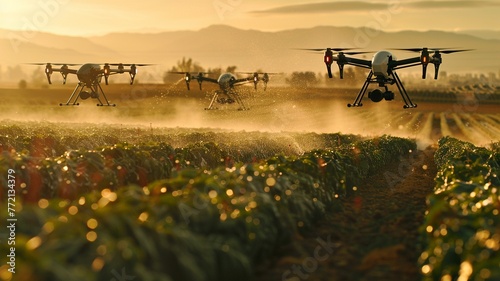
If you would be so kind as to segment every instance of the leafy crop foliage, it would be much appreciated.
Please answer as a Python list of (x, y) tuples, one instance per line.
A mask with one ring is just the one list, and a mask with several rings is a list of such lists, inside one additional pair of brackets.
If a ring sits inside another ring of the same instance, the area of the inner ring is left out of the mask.
[[(346, 196), (359, 180), (417, 147), (413, 141), (385, 136), (365, 141), (358, 137), (335, 135), (332, 148), (322, 148), (299, 154), (257, 150), (255, 155), (274, 155), (258, 160), (242, 147), (232, 146), (230, 151), (222, 148), (226, 145), (207, 142), (190, 144), (183, 148), (175, 148), (166, 144), (124, 144), (108, 145), (92, 150), (66, 151), (61, 157), (48, 157), (32, 167), (30, 155), (16, 152), (4, 152), (0, 170), (14, 167), (20, 179), (32, 181), (18, 188), (19, 194), (23, 193), (24, 201), (18, 204), (16, 238), (16, 261), (18, 268), (15, 280), (111, 280), (124, 273), (138, 280), (234, 280), (235, 275), (240, 280), (250, 280), (255, 265), (269, 257), (277, 248), (289, 242), (295, 233), (307, 230), (328, 210), (333, 211), (339, 207), (337, 197)], [(47, 185), (35, 196), (30, 196), (30, 186), (36, 180)], [(39, 171), (36, 177), (28, 176), (34, 171)], [(60, 192), (70, 186), (71, 193)], [(1, 248), (3, 253), (7, 246), (3, 242)]]
[[(30, 124), (29, 128), (16, 125), (0, 127), (0, 172), (5, 174), (8, 169), (15, 169), (21, 198), (29, 202), (36, 202), (41, 198), (53, 198), (74, 199), (93, 190), (100, 190), (107, 188), (114, 190), (121, 186), (133, 184), (144, 186), (154, 181), (171, 177), (173, 172), (186, 168), (211, 169), (221, 165), (230, 167), (238, 163), (252, 163), (264, 160), (277, 154), (298, 156), (306, 150), (316, 146), (323, 147), (334, 147), (361, 140), (360, 136), (333, 134), (290, 134), (286, 135), (265, 133), (201, 132), (190, 130), (171, 129), (161, 134), (151, 134), (140, 129), (131, 128), (119, 129), (111, 127), (98, 128), (81, 125), (72, 127), (57, 126), (46, 124)], [(0, 193), (0, 200), (5, 197), (7, 193)], [(179, 146), (174, 147), (166, 142)], [(1, 184), (6, 187), (6, 181)]]
[(493, 144), (491, 150), (452, 138), (446, 137), (439, 141), (439, 148), (434, 156), (439, 169), (436, 179), (435, 193), (428, 200), (429, 210), (426, 216), (425, 224), (422, 230), (426, 234), (427, 248), (422, 254), (420, 258), (424, 280), (500, 280), (500, 205), (498, 196), (500, 187), (498, 150), (499, 144)]

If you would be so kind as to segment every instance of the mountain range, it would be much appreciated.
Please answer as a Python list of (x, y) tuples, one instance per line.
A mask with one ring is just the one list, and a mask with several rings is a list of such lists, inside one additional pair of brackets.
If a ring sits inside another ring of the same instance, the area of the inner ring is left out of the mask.
[[(183, 57), (190, 58), (204, 67), (224, 67), (235, 64), (240, 71), (253, 71), (257, 69), (274, 72), (311, 71), (324, 71), (323, 57), (321, 53), (316, 54), (295, 49), (304, 48), (349, 47), (367, 51), (376, 51), (389, 48), (425, 47), (436, 48), (453, 48), (474, 49), (473, 51), (444, 56), (441, 69), (450, 73), (477, 72), (498, 72), (500, 68), (500, 37), (498, 33), (481, 31), (457, 32), (431, 31), (410, 31), (388, 32), (364, 28), (321, 26), (310, 28), (287, 30), (275, 32), (266, 32), (255, 30), (245, 30), (223, 25), (216, 25), (195, 31), (175, 31), (152, 33), (113, 33), (102, 36), (86, 37), (67, 36), (40, 32), (29, 32), (6, 30), (0, 30), (0, 65), (9, 65), (25, 63), (78, 63), (95, 62), (152, 63), (157, 64), (156, 70), (163, 71), (170, 68)], [(399, 58), (414, 56), (414, 53), (395, 51), (395, 55)]]

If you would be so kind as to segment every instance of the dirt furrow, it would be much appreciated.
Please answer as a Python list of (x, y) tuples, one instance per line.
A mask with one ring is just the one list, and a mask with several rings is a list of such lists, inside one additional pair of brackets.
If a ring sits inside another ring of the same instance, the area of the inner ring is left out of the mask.
[(423, 151), (417, 151), (388, 166), (386, 170), (371, 176), (358, 186), (353, 196), (343, 199), (341, 210), (332, 210), (318, 224), (316, 229), (303, 237), (297, 237), (292, 244), (280, 250), (272, 264), (259, 268), (256, 280), (262, 281), (279, 280), (420, 280), (417, 259), (423, 249), (418, 228), (422, 225), (426, 206), (425, 197), (432, 192), (434, 185), (434, 178), (437, 172), (433, 158), (434, 150), (429, 148)]

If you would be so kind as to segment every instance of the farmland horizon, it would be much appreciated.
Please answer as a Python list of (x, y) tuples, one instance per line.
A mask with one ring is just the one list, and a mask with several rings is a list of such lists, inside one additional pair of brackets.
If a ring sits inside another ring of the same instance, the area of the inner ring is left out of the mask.
[[(259, 31), (252, 29), (242, 29), (225, 25), (212, 25), (195, 31), (170, 31), (151, 33), (137, 33), (132, 30), (127, 33), (112, 33), (101, 36), (69, 36), (37, 31), (16, 31), (0, 29), (0, 48), (5, 52), (0, 62), (1, 68), (0, 82), (12, 76), (15, 82), (28, 77), (37, 69), (25, 63), (89, 63), (121, 62), (126, 63), (150, 63), (155, 65), (140, 69), (142, 73), (153, 73), (159, 82), (163, 74), (184, 57), (189, 58), (207, 68), (237, 66), (239, 71), (261, 71), (291, 73), (295, 71), (312, 71), (316, 73), (325, 73), (321, 55), (297, 50), (294, 48), (348, 47), (374, 52), (363, 56), (367, 58), (377, 51), (390, 48), (417, 47), (454, 47), (474, 50), (473, 51), (443, 56), (442, 72), (463, 74), (467, 73), (498, 74), (500, 70), (500, 56), (496, 50), (500, 49), (500, 32), (465, 32), (425, 31), (405, 31), (389, 32), (375, 29), (331, 26), (319, 26), (311, 28), (297, 28), (275, 32)], [(18, 65), (24, 73), (24, 77), (18, 77), (7, 70)], [(411, 57), (413, 53), (398, 51), (393, 52), (399, 58)], [(413, 68), (402, 71), (401, 75), (419, 73), (421, 69)]]

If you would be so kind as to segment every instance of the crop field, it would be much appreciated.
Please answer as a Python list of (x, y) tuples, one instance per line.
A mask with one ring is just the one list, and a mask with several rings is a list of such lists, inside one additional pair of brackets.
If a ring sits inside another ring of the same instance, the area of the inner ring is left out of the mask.
[(118, 107), (96, 107), (94, 100), (84, 100), (79, 107), (60, 107), (73, 88), (61, 86), (50, 89), (0, 89), (1, 104), (0, 145), (1, 221), (9, 226), (0, 231), (1, 248), (0, 280), (236, 280), (311, 280), (500, 280), (500, 215), (499, 189), (500, 115), (498, 104), (464, 96), (420, 92), (413, 97), (419, 108), (403, 110), (401, 99), (374, 104), (366, 98), (364, 108), (346, 108), (356, 94), (355, 89), (293, 89), (285, 87), (271, 87), (266, 91), (243, 87), (242, 98), (251, 110), (239, 112), (236, 105), (221, 105), (218, 110), (206, 111), (212, 89), (186, 91), (179, 85), (139, 85), (104, 85), (107, 96)]

